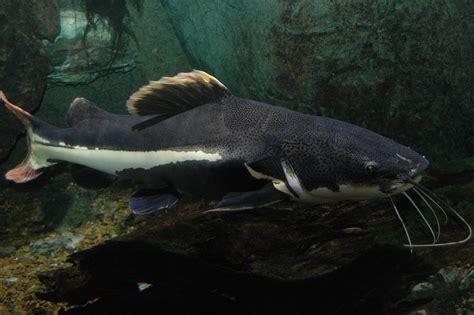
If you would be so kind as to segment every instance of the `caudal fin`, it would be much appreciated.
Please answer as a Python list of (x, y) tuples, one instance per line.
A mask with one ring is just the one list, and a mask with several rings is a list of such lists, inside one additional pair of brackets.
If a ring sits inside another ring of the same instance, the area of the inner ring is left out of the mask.
[(24, 183), (33, 180), (42, 174), (42, 170), (43, 168), (52, 164), (48, 162), (43, 158), (34, 152), (32, 145), (32, 138), (34, 134), (34, 130), (33, 122), (39, 123), (39, 120), (29, 113), (9, 101), (3, 91), (0, 91), (0, 98), (4, 103), (6, 108), (16, 115), (26, 128), (27, 132), (28, 152), (27, 157), (18, 165), (13, 169), (9, 171), (5, 174), (6, 179), (13, 181), (16, 183)]

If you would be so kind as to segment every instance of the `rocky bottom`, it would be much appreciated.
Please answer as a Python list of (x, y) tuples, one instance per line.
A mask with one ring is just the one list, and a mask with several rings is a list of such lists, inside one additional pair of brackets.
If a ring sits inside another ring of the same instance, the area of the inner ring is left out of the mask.
[[(37, 298), (36, 292), (46, 289), (44, 285), (38, 278), (38, 273), (64, 268), (71, 265), (67, 260), (68, 256), (74, 252), (87, 249), (102, 243), (119, 235), (133, 230), (134, 228), (123, 224), (128, 215), (127, 202), (127, 190), (118, 195), (114, 190), (100, 193), (97, 199), (89, 206), (92, 208), (101, 209), (101, 215), (95, 219), (76, 227), (62, 227), (49, 232), (38, 232), (39, 228), (35, 224), (29, 223), (29, 229), (22, 230), (21, 235), (5, 235), (2, 241), (8, 242), (9, 246), (4, 242), (0, 248), (0, 314), (56, 314), (62, 309), (66, 308), (67, 303), (53, 302)], [(25, 212), (19, 215), (27, 216), (36, 212), (34, 204), (21, 204), (17, 197), (17, 192), (9, 190), (2, 191), (5, 211), (16, 211), (15, 207), (8, 206), (9, 202), (13, 200), (17, 206), (26, 208)], [(19, 217), (14, 217), (18, 224), (26, 223)]]

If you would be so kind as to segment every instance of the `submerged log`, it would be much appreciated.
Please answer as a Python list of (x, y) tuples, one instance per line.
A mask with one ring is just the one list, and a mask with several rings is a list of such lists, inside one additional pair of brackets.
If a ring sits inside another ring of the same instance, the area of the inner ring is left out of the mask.
[(41, 298), (53, 301), (64, 301), (77, 306), (64, 311), (68, 314), (87, 313), (144, 312), (148, 310), (201, 311), (316, 311), (320, 313), (377, 312), (398, 310), (408, 306), (398, 302), (407, 295), (414, 280), (420, 281), (433, 272), (432, 267), (410, 251), (389, 243), (399, 231), (394, 218), (380, 204), (343, 204), (337, 207), (301, 207), (295, 210), (265, 209), (235, 213), (200, 215), (199, 207), (183, 206), (176, 212), (153, 218), (132, 233), (70, 256), (72, 267), (39, 276), (49, 289), (39, 294)]

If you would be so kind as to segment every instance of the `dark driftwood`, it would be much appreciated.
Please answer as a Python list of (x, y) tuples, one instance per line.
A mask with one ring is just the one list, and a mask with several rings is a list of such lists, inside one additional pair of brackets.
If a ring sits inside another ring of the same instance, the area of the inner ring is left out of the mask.
[[(385, 211), (383, 206), (376, 204), (348, 204), (337, 208), (319, 207), (303, 208), (291, 211), (267, 209), (242, 213), (196, 216), (197, 210), (184, 206), (175, 213), (152, 219), (132, 234), (75, 254), (70, 257), (73, 267), (40, 276), (49, 289), (39, 295), (43, 298), (55, 301), (66, 301), (76, 306), (98, 298), (95, 302), (70, 310), (65, 313), (144, 312), (148, 310), (215, 311), (315, 311), (319, 313), (384, 312), (399, 310), (410, 305), (402, 305), (398, 302), (407, 295), (414, 280), (419, 281), (432, 272), (432, 268), (416, 256), (398, 246), (386, 244), (388, 233), (400, 233), (392, 214)], [(141, 292), (136, 288), (139, 282), (154, 284), (151, 288)]]

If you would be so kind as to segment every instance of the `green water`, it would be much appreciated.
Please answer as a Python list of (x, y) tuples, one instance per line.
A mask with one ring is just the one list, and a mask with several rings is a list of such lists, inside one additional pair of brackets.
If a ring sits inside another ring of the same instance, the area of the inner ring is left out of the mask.
[[(77, 97), (85, 97), (109, 112), (125, 114), (128, 97), (151, 80), (199, 69), (216, 76), (233, 94), (314, 115), (334, 118), (370, 129), (407, 146), (426, 156), (432, 165), (422, 182), (454, 207), (470, 225), (474, 225), (474, 2), (467, 0), (334, 1), (238, 0), (135, 0), (93, 1), (89, 0), (29, 1), (6, 0), (0, 7), (0, 87), (12, 101), (54, 126), (64, 127), (69, 104)], [(73, 180), (69, 166), (58, 165), (34, 182), (22, 185), (0, 180), (0, 314), (51, 314), (64, 307), (57, 301), (76, 305), (102, 298), (77, 311), (81, 313), (152, 313), (151, 309), (197, 312), (238, 311), (303, 313), (308, 306), (317, 313), (338, 313), (474, 314), (474, 248), (471, 241), (463, 246), (416, 250), (413, 254), (401, 249), (407, 239), (388, 201), (381, 201), (314, 206), (289, 203), (283, 206), (295, 211), (269, 209), (207, 218), (200, 215), (214, 200), (192, 200), (162, 216), (136, 217), (129, 213), (128, 200), (135, 190), (127, 183), (118, 182), (104, 189), (84, 189)], [(22, 161), (26, 153), (24, 130), (14, 116), (0, 108), (0, 169), (2, 174)], [(395, 198), (415, 242), (428, 242), (432, 236), (407, 200)], [(468, 231), (452, 217), (447, 225), (441, 225), (443, 241), (462, 240)], [(83, 279), (68, 286), (57, 270), (66, 270), (64, 278)], [(77, 251), (76, 266), (67, 265), (66, 258)], [(131, 259), (135, 256), (157, 264), (158, 268)], [(390, 257), (395, 263), (382, 260), (377, 266), (377, 255)], [(373, 280), (365, 286), (357, 273)], [(428, 219), (436, 230), (435, 217), (427, 213)], [(105, 242), (119, 237), (120, 246)], [(34, 295), (39, 292), (55, 292), (48, 296)], [(45, 273), (57, 282), (52, 286)], [(107, 258), (114, 262), (108, 271)], [(250, 296), (262, 294), (261, 300)]]

